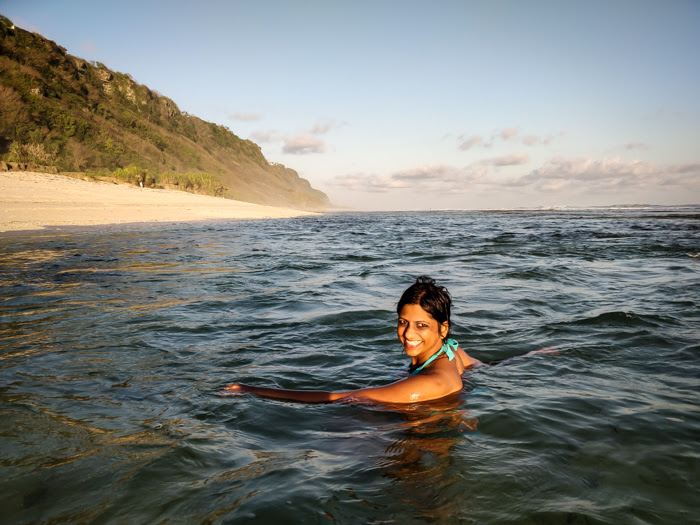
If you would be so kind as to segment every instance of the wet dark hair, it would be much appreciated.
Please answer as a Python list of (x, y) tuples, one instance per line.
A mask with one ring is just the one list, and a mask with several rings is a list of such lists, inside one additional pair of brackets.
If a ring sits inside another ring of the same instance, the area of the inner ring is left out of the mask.
[(427, 276), (420, 276), (412, 286), (405, 290), (397, 305), (397, 314), (400, 315), (401, 311), (406, 304), (417, 304), (427, 312), (441, 325), (448, 322), (448, 333), (445, 338), (449, 337), (449, 330), (451, 326), (450, 318), (452, 301), (451, 296), (447, 289), (443, 286), (437, 285), (435, 280)]

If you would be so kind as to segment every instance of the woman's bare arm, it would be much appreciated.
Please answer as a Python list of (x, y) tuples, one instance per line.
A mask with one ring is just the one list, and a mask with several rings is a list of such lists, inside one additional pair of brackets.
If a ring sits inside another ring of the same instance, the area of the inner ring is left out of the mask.
[(249, 393), (264, 397), (308, 403), (318, 403), (331, 402), (347, 398), (370, 400), (382, 403), (403, 404), (435, 400), (462, 390), (462, 377), (447, 367), (440, 366), (418, 375), (409, 377), (388, 385), (341, 392), (335, 392), (312, 390), (296, 390), (261, 387), (239, 383), (235, 383), (224, 388), (221, 395), (231, 395)]
[(296, 390), (275, 388), (261, 387), (239, 383), (235, 383), (224, 388), (221, 393), (223, 395), (231, 395), (249, 393), (264, 397), (310, 403), (316, 403), (331, 402), (343, 397), (340, 393), (324, 391), (304, 390)]

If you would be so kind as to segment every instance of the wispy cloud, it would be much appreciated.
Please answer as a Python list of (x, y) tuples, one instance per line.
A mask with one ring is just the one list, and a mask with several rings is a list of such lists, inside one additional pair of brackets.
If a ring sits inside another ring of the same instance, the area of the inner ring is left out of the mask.
[(326, 151), (326, 146), (324, 141), (314, 136), (307, 134), (300, 134), (298, 135), (285, 137), (282, 151), (287, 154), (301, 155), (315, 153), (322, 153)]
[(480, 135), (473, 135), (469, 136), (461, 135), (456, 139), (459, 141), (458, 148), (463, 151), (466, 151), (472, 148), (477, 146), (481, 146), (485, 145), (483, 137)]
[(625, 149), (628, 150), (646, 150), (650, 149), (648, 144), (643, 142), (630, 142), (625, 145)]
[(82, 41), (79, 46), (81, 53), (91, 56), (97, 56), (99, 53), (99, 49), (95, 43), (91, 41)]
[(423, 166), (396, 172), (390, 176), (392, 180), (399, 181), (427, 183), (425, 182), (452, 182), (460, 177), (460, 171), (454, 166), (442, 165), (435, 165)]
[(338, 122), (333, 119), (325, 119), (327, 120), (322, 120), (313, 125), (308, 131), (310, 134), (317, 135), (322, 135), (326, 134), (332, 130), (340, 128), (346, 126), (348, 122)]
[(256, 113), (244, 113), (236, 112), (229, 115), (229, 119), (237, 121), (244, 121), (248, 122), (257, 121), (263, 120), (263, 115)]
[(602, 159), (584, 158), (569, 159), (565, 158), (553, 158), (545, 164), (513, 182), (513, 186), (530, 186), (543, 191), (561, 190), (565, 188), (579, 188), (595, 191), (606, 191), (623, 189), (646, 189), (665, 186), (686, 186), (697, 190), (700, 173), (700, 163), (680, 164), (664, 166), (649, 162), (638, 160), (626, 161), (619, 158), (606, 158)]
[(276, 130), (259, 130), (251, 132), (249, 136), (251, 140), (257, 143), (271, 143), (280, 142), (283, 140), (283, 136)]
[(345, 126), (346, 122), (337, 122), (332, 119), (328, 120), (321, 120), (316, 123), (310, 128), (294, 134), (286, 134), (276, 130), (259, 130), (251, 132), (249, 136), (254, 142), (271, 144), (276, 143), (281, 144), (282, 153), (297, 155), (316, 154), (327, 152), (326, 142), (318, 136), (324, 135), (335, 129)]
[(299, 155), (323, 153), (326, 151), (326, 144), (322, 139), (307, 133), (302, 133), (295, 135), (288, 135), (280, 133), (278, 130), (258, 130), (250, 133), (249, 138), (253, 141), (259, 144), (281, 144), (282, 152), (286, 154)]
[(526, 153), (514, 153), (508, 155), (490, 158), (479, 162), (484, 165), (499, 166), (511, 166), (522, 165), (527, 164), (530, 160), (530, 156)]
[(500, 137), (505, 141), (506, 141), (518, 134), (520, 128), (516, 126), (514, 127), (503, 129), (500, 133)]
[(537, 136), (533, 134), (529, 134), (522, 137), (522, 143), (528, 146), (534, 146), (541, 142), (541, 139)]
[(457, 146), (459, 150), (466, 151), (478, 147), (486, 149), (491, 148), (496, 144), (500, 142), (505, 143), (521, 143), (526, 146), (533, 147), (539, 145), (548, 145), (556, 138), (564, 135), (564, 132), (540, 136), (530, 133), (526, 134), (522, 134), (518, 125), (495, 131), (486, 138), (482, 134), (460, 135), (457, 138)]
[(399, 171), (385, 176), (357, 173), (333, 178), (331, 184), (349, 191), (386, 192), (397, 190), (411, 190), (415, 192), (471, 192), (477, 187), (499, 191), (520, 191), (526, 188), (544, 193), (562, 191), (585, 193), (615, 192), (626, 191), (631, 192), (673, 186), (687, 188), (697, 192), (700, 178), (700, 163), (681, 164), (664, 166), (638, 160), (627, 161), (617, 158), (594, 159), (590, 158), (553, 158), (541, 166), (522, 175), (511, 177), (503, 177), (502, 168), (509, 166), (522, 166), (529, 161), (529, 155), (522, 153), (481, 160), (464, 167), (445, 165), (422, 166)]
[(488, 168), (482, 166), (474, 165), (462, 168), (446, 165), (428, 165), (399, 171), (386, 176), (379, 176), (375, 174), (363, 174), (357, 173), (350, 175), (335, 177), (330, 184), (352, 191), (388, 192), (388, 191), (405, 189), (426, 192), (455, 191), (465, 187), (467, 183), (477, 180), (488, 172)]
[(399, 181), (395, 181), (390, 177), (383, 177), (372, 174), (358, 173), (353, 173), (339, 176), (337, 176), (331, 181), (331, 185), (350, 191), (377, 193), (385, 193), (389, 191), (408, 187), (408, 185)]

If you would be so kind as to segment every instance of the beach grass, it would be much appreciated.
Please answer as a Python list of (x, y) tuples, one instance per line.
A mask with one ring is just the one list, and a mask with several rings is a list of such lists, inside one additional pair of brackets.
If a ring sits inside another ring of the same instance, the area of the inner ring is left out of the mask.
[[(204, 172), (175, 173), (168, 171), (160, 173), (154, 173), (148, 169), (133, 165), (123, 168), (119, 168), (107, 176), (114, 178), (118, 182), (151, 188), (160, 188), (177, 189), (188, 192), (220, 197), (230, 197), (229, 189), (214, 175)], [(104, 178), (105, 174), (101, 172), (94, 172), (86, 174), (91, 178), (96, 179)]]

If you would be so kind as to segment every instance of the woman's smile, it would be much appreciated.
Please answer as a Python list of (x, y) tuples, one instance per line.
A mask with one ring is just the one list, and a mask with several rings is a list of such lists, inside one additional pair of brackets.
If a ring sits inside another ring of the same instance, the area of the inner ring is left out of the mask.
[(427, 312), (419, 304), (405, 304), (401, 310), (397, 324), (397, 332), (399, 340), (403, 344), (405, 353), (411, 356), (414, 364), (425, 361), (442, 346), (443, 338), (447, 332), (447, 326), (441, 325)]

